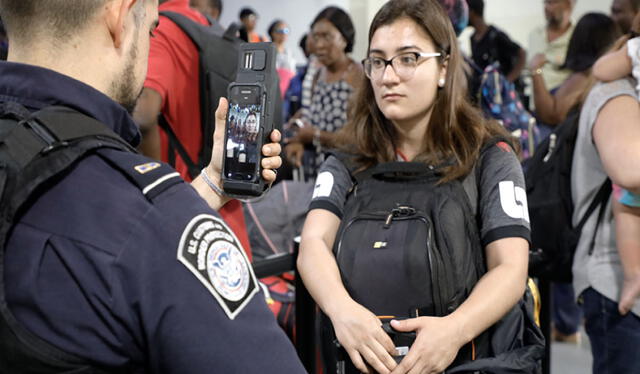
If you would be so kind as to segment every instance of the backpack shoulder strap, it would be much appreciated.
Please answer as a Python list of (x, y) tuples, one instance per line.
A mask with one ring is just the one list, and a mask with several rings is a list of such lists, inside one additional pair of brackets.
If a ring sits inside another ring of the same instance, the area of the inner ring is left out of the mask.
[(128, 152), (134, 151), (131, 146), (101, 123), (87, 116), (67, 108), (51, 107), (30, 115), (25, 108), (4, 113), (3, 127), (9, 128), (0, 138), (0, 254), (0, 351), (11, 353), (6, 355), (0, 355), (0, 372), (13, 372), (17, 367), (26, 372), (57, 373), (61, 372), (94, 373), (120, 372), (98, 369), (79, 357), (62, 351), (31, 333), (18, 322), (8, 308), (5, 297), (4, 270), (4, 250), (10, 231), (25, 207), (58, 181), (61, 176), (89, 153), (99, 148), (112, 148)]
[(201, 25), (187, 17), (181, 14), (176, 12), (167, 11), (163, 11), (158, 14), (169, 19), (179, 27), (192, 41), (196, 47), (199, 51), (203, 51), (205, 47), (205, 41), (202, 35), (203, 30), (202, 29), (208, 26)]
[(195, 178), (199, 174), (201, 167), (199, 167), (198, 163), (191, 158), (183, 144), (181, 143), (173, 129), (164, 115), (161, 112), (158, 117), (158, 125), (165, 133), (169, 142), (169, 164), (175, 168), (175, 156), (173, 152), (176, 151), (187, 167), (187, 171), (191, 178)]

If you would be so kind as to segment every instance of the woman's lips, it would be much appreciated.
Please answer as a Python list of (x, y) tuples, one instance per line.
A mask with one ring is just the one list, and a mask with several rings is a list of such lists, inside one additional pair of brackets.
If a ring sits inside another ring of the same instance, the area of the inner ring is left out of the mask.
[(398, 94), (394, 93), (391, 93), (383, 95), (383, 99), (386, 100), (393, 101), (401, 99), (401, 98), (405, 96)]

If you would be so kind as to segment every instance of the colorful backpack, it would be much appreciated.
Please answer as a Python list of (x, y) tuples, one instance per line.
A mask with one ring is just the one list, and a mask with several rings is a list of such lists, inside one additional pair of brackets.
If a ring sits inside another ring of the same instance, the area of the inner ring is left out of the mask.
[[(477, 94), (478, 103), (487, 117), (498, 120), (512, 135), (520, 140), (521, 152), (521, 159), (526, 160), (534, 154), (537, 143), (540, 141), (540, 135), (535, 118), (525, 109), (513, 83), (507, 80), (505, 76), (500, 73), (496, 64), (491, 64), (486, 67), (482, 73), (480, 87)], [(480, 69), (476, 65), (474, 69)]]

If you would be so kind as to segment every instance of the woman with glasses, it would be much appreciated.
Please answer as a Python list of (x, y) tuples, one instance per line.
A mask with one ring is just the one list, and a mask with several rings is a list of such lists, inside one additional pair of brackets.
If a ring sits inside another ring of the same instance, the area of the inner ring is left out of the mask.
[(297, 266), (308, 290), (332, 324), (337, 339), (357, 369), (366, 373), (441, 373), (452, 363), (459, 350), (505, 315), (523, 295), (527, 277), (529, 227), (523, 175), (516, 155), (508, 144), (501, 142), (484, 150), (480, 161), (482, 145), (495, 136), (505, 136), (505, 131), (496, 123), (486, 121), (478, 110), (468, 104), (462, 60), (451, 23), (437, 0), (390, 0), (376, 15), (370, 26), (368, 56), (363, 62), (366, 77), (356, 97), (349, 121), (335, 137), (340, 150), (354, 155), (359, 170), (365, 170), (381, 163), (405, 160), (441, 166), (443, 183), (463, 179), (481, 165), (477, 173), (477, 219), (487, 270), (461, 305), (446, 317), (420, 317), (390, 322), (395, 331), (416, 332), (416, 340), (399, 364), (394, 360), (395, 348), (376, 315), (355, 301), (346, 289), (332, 249), (345, 211), (345, 202), (357, 194), (348, 168), (334, 156), (329, 156), (320, 169), (313, 197), (303, 231)]
[(278, 19), (271, 23), (268, 29), (268, 33), (271, 40), (275, 45), (277, 50), (276, 63), (276, 69), (280, 79), (280, 87), (283, 97), (290, 83), (290, 81), (296, 73), (296, 63), (292, 53), (289, 49), (286, 48), (286, 44), (290, 30), (287, 24), (283, 21)]
[(348, 103), (356, 84), (362, 77), (361, 67), (347, 55), (352, 52), (355, 39), (355, 30), (349, 15), (340, 8), (330, 6), (321, 11), (312, 22), (310, 36), (316, 61), (320, 64), (320, 69), (311, 76), (306, 77), (305, 81), (311, 81), (311, 98), (310, 103), (304, 103), (301, 111), (289, 121), (296, 124), (294, 137), (288, 140), (286, 151), (289, 161), (296, 166), (304, 166), (305, 179), (315, 178), (318, 166), (324, 161), (323, 150), (331, 147), (332, 134), (346, 123)]

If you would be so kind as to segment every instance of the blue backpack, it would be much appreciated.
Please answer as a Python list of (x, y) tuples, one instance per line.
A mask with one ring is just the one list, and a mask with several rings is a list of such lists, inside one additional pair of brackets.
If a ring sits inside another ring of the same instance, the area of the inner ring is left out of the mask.
[[(525, 160), (532, 156), (535, 152), (536, 145), (540, 140), (539, 130), (537, 126), (536, 119), (527, 111), (522, 103), (513, 83), (507, 80), (506, 77), (499, 72), (497, 64), (490, 64), (482, 72), (480, 84), (477, 94), (477, 100), (479, 105), (487, 117), (498, 120), (512, 135), (520, 140), (521, 152), (521, 159)], [(475, 69), (479, 70), (478, 66), (474, 66)]]

